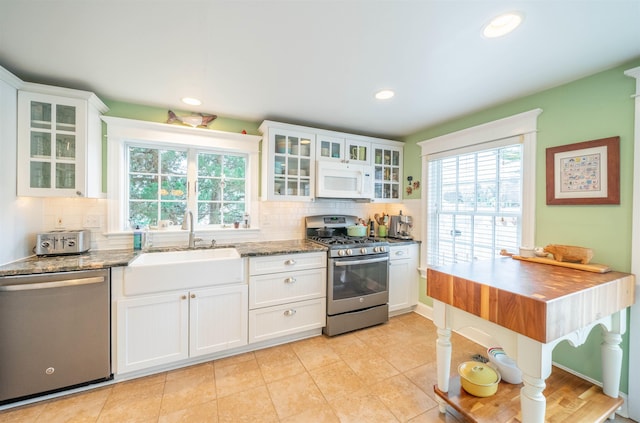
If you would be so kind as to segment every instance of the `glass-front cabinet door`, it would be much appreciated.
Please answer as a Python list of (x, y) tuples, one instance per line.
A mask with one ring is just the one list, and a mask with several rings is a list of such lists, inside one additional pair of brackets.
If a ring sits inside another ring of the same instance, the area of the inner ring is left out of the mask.
[(362, 141), (351, 140), (347, 139), (345, 143), (346, 148), (345, 149), (347, 155), (346, 159), (348, 163), (370, 165), (370, 159), (371, 143)]
[(313, 194), (313, 178), (314, 164), (312, 159), (315, 137), (311, 134), (306, 134), (272, 128), (269, 131), (271, 159), (267, 161), (272, 176), (267, 185), (268, 197), (272, 199), (291, 200), (299, 200), (310, 199)]
[(343, 138), (328, 136), (320, 134), (316, 136), (316, 143), (317, 149), (316, 153), (318, 160), (327, 160), (340, 161), (344, 160), (344, 145), (345, 139)]
[(374, 198), (377, 200), (395, 201), (400, 200), (401, 196), (402, 166), (402, 148), (398, 147), (378, 145), (374, 145), (373, 149), (374, 183)]
[(355, 164), (370, 164), (370, 155), (371, 145), (369, 142), (353, 140), (337, 137), (328, 136), (319, 134), (316, 139), (317, 145), (316, 153), (318, 160), (329, 160)]
[(19, 171), (19, 195), (52, 196), (83, 196), (84, 189), (80, 182), (84, 180), (85, 165), (84, 161), (86, 108), (85, 101), (27, 92), (19, 92), (19, 140), (18, 149), (19, 157), (18, 168), (25, 166), (27, 172)]

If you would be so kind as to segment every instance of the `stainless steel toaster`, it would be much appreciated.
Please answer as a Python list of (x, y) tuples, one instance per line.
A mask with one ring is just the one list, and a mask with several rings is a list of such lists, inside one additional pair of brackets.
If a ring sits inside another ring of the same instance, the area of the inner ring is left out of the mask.
[(90, 249), (91, 239), (91, 234), (89, 230), (57, 230), (37, 234), (35, 251), (36, 255), (53, 255), (76, 254), (85, 252)]

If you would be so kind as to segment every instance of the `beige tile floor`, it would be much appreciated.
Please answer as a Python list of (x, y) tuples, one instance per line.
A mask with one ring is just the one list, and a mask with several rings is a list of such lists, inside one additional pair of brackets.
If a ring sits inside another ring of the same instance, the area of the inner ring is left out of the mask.
[[(125, 382), (23, 407), (0, 412), (0, 422), (101, 422), (141, 422), (145, 423), (196, 422), (386, 422), (446, 422), (459, 423), (462, 419), (451, 414), (440, 414), (434, 398), (436, 330), (432, 322), (414, 313), (393, 317), (387, 324), (330, 338), (321, 336)], [(452, 338), (455, 363), (469, 359), (472, 354), (484, 352), (482, 347), (454, 334)]]

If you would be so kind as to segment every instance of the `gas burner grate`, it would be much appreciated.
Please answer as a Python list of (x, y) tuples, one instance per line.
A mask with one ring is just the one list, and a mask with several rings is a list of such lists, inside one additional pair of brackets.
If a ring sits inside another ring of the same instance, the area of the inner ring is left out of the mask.
[(327, 237), (311, 236), (307, 239), (320, 243), (324, 245), (348, 245), (359, 244), (357, 245), (366, 244), (376, 244), (385, 243), (387, 242), (377, 238), (367, 237), (359, 237), (339, 236)]

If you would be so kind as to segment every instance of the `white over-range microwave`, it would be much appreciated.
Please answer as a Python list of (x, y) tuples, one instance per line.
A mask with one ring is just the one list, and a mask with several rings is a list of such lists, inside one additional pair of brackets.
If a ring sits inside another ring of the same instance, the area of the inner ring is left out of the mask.
[(363, 199), (373, 199), (373, 169), (371, 166), (356, 164), (343, 163), (319, 160), (317, 163), (316, 170), (316, 197), (321, 198), (340, 198)]

